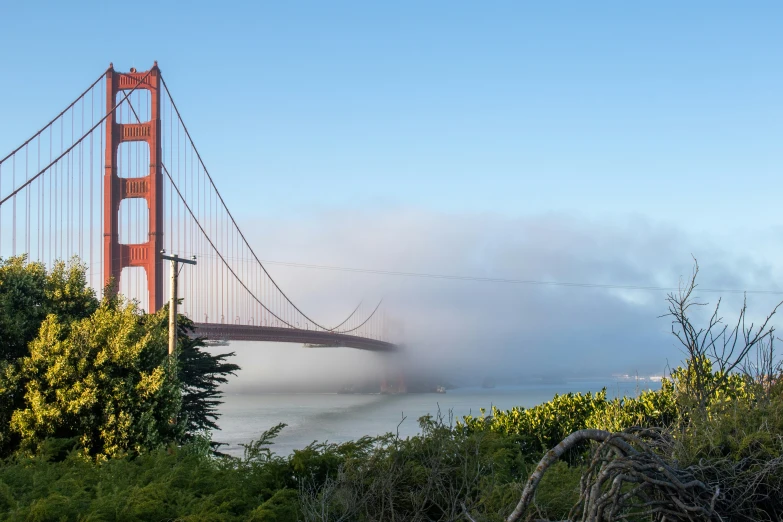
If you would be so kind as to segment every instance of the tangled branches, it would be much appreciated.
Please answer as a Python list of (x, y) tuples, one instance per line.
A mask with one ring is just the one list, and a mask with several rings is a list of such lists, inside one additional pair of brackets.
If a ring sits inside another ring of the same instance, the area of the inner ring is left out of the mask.
[(355, 447), (345, 452), (345, 446), (312, 446), (307, 449), (333, 453), (343, 452), (351, 455), (340, 463), (335, 475), (324, 477), (302, 477), (299, 486), (299, 500), (303, 520), (310, 522), (322, 522), (403, 520), (407, 522), (454, 521), (467, 517), (470, 521), (470, 509), (476, 508), (481, 492), (490, 495), (496, 482), (494, 462), (490, 453), (489, 433), (456, 432), (439, 413), (436, 417), (426, 416), (419, 419), (422, 435), (404, 439), (392, 434), (365, 440), (361, 448)]
[(722, 520), (743, 521), (743, 522), (778, 521), (783, 517), (783, 499), (780, 494), (783, 489), (783, 456), (771, 457), (755, 450), (755, 454), (736, 460), (730, 458), (704, 459), (693, 467), (695, 475), (702, 481), (721, 485), (720, 492), (715, 508)]
[(569, 520), (579, 520), (583, 522), (614, 521), (645, 518), (663, 521), (695, 521), (722, 520), (715, 508), (721, 489), (716, 485), (709, 485), (698, 479), (693, 469), (681, 469), (666, 456), (671, 454), (671, 441), (657, 430), (638, 430), (616, 433), (600, 430), (581, 430), (571, 434), (544, 456), (526, 484), (519, 503), (506, 522), (516, 522), (524, 513), (534, 496), (536, 488), (547, 469), (575, 444), (584, 441), (593, 441), (598, 443), (589, 466), (583, 475), (580, 486), (580, 498), (569, 514)]

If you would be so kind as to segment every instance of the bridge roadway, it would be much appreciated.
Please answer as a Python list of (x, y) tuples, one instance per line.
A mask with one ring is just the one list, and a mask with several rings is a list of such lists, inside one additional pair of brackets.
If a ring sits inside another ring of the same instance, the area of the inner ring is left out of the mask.
[(256, 341), (297, 343), (317, 345), (328, 347), (345, 347), (378, 352), (396, 352), (400, 349), (398, 345), (379, 340), (350, 335), (330, 332), (278, 327), (232, 324), (195, 323), (195, 335), (215, 341)]

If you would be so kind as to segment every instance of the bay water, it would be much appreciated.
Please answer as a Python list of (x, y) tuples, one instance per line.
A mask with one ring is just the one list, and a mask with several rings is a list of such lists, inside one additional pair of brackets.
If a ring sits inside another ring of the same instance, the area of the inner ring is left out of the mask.
[(599, 380), (566, 382), (555, 384), (536, 383), (492, 388), (468, 387), (449, 390), (444, 394), (429, 393), (392, 395), (370, 394), (303, 393), (225, 393), (218, 423), (221, 429), (213, 434), (213, 439), (227, 444), (220, 451), (241, 457), (243, 449), (240, 445), (259, 438), (261, 433), (279, 423), (287, 424), (275, 441), (272, 450), (279, 455), (287, 455), (315, 441), (343, 442), (357, 439), (365, 435), (381, 435), (388, 432), (397, 433), (402, 437), (414, 435), (420, 431), (417, 419), (424, 415), (441, 413), (448, 422), (449, 417), (455, 420), (466, 415), (480, 415), (481, 407), (489, 411), (493, 405), (504, 410), (517, 406), (530, 407), (552, 399), (554, 395), (572, 392), (596, 392), (606, 387), (608, 396), (635, 396), (640, 390), (660, 388), (660, 383), (647, 381), (639, 383), (633, 381)]

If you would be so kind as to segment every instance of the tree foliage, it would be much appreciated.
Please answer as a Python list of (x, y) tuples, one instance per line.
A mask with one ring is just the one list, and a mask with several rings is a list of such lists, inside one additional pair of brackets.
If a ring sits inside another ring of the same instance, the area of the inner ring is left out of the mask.
[(93, 291), (87, 284), (85, 272), (86, 267), (76, 259), (68, 263), (57, 261), (49, 273), (41, 262), (28, 262), (26, 256), (17, 256), (4, 260), (0, 259), (0, 360), (9, 363), (27, 354), (27, 346), (37, 335), (41, 324), (49, 314), (55, 314), (66, 327), (70, 321), (87, 317), (97, 309), (98, 302)]
[[(570, 433), (587, 428), (613, 430), (619, 430), (632, 426), (656, 426), (671, 423), (678, 416), (672, 381), (666, 379), (661, 390), (640, 392), (639, 396), (608, 399), (605, 389), (596, 393), (570, 393), (563, 395), (555, 395), (552, 400), (531, 408), (517, 407), (504, 411), (493, 407), (489, 414), (482, 408), (480, 416), (466, 416), (458, 421), (457, 428), (471, 431), (490, 431), (513, 436), (522, 454), (530, 456), (539, 456), (556, 445)], [(565, 459), (572, 463), (583, 460), (587, 444), (580, 444), (567, 454)]]
[(159, 328), (150, 328), (151, 320), (142, 315), (134, 303), (117, 299), (105, 299), (91, 316), (68, 324), (52, 313), (44, 320), (38, 336), (30, 345), (30, 354), (20, 359), (17, 369), (20, 381), (25, 383), (24, 408), (13, 412), (10, 428), (20, 435), (22, 449), (35, 452), (47, 438), (75, 438), (82, 450), (89, 455), (111, 457), (128, 452), (138, 453), (177, 439), (179, 427), (169, 421), (177, 415), (179, 384), (168, 368), (167, 333)]
[(15, 257), (8, 260), (0, 261), (0, 361), (9, 363), (26, 354), (27, 344), (36, 336), (41, 323), (46, 316), (48, 307), (46, 291), (48, 279), (45, 268), (41, 263), (26, 264), (24, 257)]
[(17, 370), (18, 361), (29, 353), (28, 346), (37, 337), (41, 325), (49, 314), (56, 316), (62, 328), (67, 330), (72, 321), (90, 316), (99, 306), (93, 291), (86, 284), (85, 267), (75, 259), (68, 263), (56, 262), (49, 273), (41, 262), (28, 262), (26, 256), (17, 256), (4, 260), (0, 259), (0, 456), (19, 445), (19, 436), (11, 431), (10, 424), (13, 412), (24, 407), (24, 390), (27, 383)]
[(203, 339), (192, 337), (192, 322), (181, 317), (177, 366), (170, 369), (167, 345), (167, 308), (147, 316), (135, 304), (120, 297), (105, 298), (99, 302), (86, 280), (86, 267), (74, 258), (70, 263), (56, 262), (49, 272), (41, 263), (28, 262), (23, 255), (0, 262), (0, 456), (20, 448), (33, 454), (56, 439), (78, 446), (86, 454), (104, 457), (116, 456), (126, 452), (139, 453), (171, 442), (180, 443), (202, 436), (217, 428), (220, 385), (240, 368), (226, 360), (234, 353), (212, 355), (206, 350)]
[(178, 364), (178, 379), (181, 384), (181, 401), (180, 416), (185, 424), (185, 440), (191, 440), (198, 435), (218, 429), (216, 421), (219, 415), (217, 408), (222, 403), (220, 386), (228, 382), (227, 375), (234, 375), (241, 369), (238, 365), (228, 362), (229, 358), (235, 356), (234, 352), (214, 354), (208, 352), (203, 338), (193, 336), (193, 323), (187, 317), (181, 317), (178, 322), (179, 329)]

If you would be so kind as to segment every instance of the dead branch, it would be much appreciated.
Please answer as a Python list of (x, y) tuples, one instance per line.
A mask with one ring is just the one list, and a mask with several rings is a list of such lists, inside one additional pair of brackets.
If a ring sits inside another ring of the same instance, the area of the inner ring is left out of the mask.
[(671, 454), (671, 442), (658, 431), (637, 430), (633, 433), (624, 432), (614, 433), (598, 430), (581, 430), (571, 434), (544, 456), (528, 480), (519, 502), (505, 522), (517, 522), (526, 511), (544, 474), (567, 450), (579, 442), (587, 440), (599, 443), (594, 451), (591, 461), (580, 482), (580, 498), (569, 514), (569, 520), (587, 522), (607, 521), (608, 522), (649, 517), (659, 520), (721, 520), (715, 508), (720, 490), (707, 484), (695, 476), (693, 470), (679, 468), (666, 456)]
[[(525, 511), (532, 500), (535, 492), (544, 474), (550, 466), (556, 462), (563, 454), (580, 442), (588, 440), (603, 442), (613, 440), (612, 433), (607, 431), (594, 429), (587, 429), (572, 433), (551, 450), (547, 452), (529, 478), (524, 489), (519, 502), (512, 513), (507, 517), (506, 522), (516, 522)], [(621, 451), (634, 451), (623, 441), (617, 440), (617, 445)]]
[[(733, 371), (744, 366), (751, 351), (765, 348), (768, 342), (774, 338), (775, 327), (769, 324), (783, 302), (778, 303), (760, 324), (747, 323), (747, 298), (744, 299), (736, 321), (730, 329), (720, 315), (721, 299), (717, 303), (706, 326), (698, 329), (691, 320), (690, 313), (693, 307), (707, 306), (707, 303), (698, 301), (693, 295), (697, 288), (696, 278), (699, 272), (698, 262), (694, 257), (694, 268), (690, 279), (680, 285), (679, 292), (667, 294), (668, 312), (664, 317), (672, 317), (672, 333), (684, 348), (692, 378), (684, 381), (688, 394), (696, 399), (696, 403), (700, 408), (704, 408), (710, 396), (718, 389), (726, 383)], [(710, 361), (711, 365), (706, 368), (702, 361)]]

